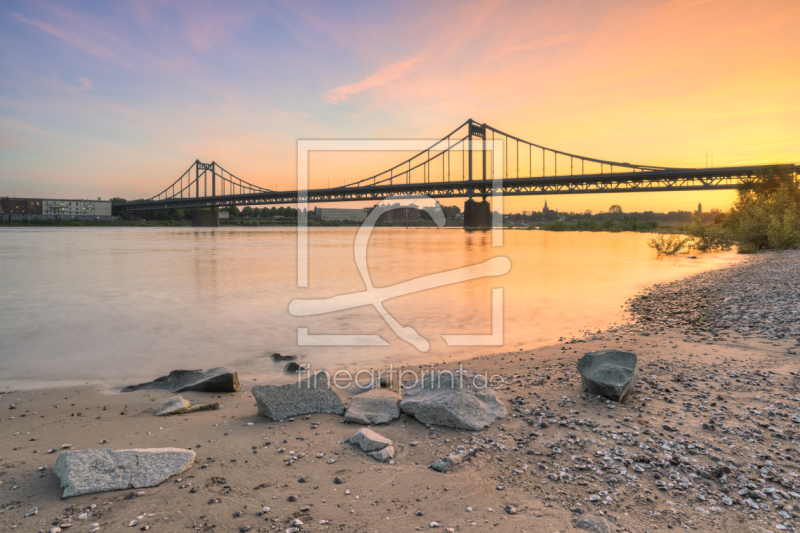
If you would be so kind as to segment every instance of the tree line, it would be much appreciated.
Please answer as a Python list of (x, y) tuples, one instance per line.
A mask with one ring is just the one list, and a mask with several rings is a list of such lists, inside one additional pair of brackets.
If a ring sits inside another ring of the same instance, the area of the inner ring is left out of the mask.
[(752, 178), (743, 183), (737, 192), (737, 199), (729, 212), (717, 212), (713, 219), (714, 225), (704, 224), (700, 217), (695, 217), (691, 226), (682, 229), (685, 235), (659, 235), (647, 244), (662, 254), (688, 253), (692, 248), (702, 251), (727, 250), (736, 245), (739, 253), (753, 253), (765, 250), (795, 249), (800, 247), (800, 189), (792, 171), (787, 166), (765, 166)]

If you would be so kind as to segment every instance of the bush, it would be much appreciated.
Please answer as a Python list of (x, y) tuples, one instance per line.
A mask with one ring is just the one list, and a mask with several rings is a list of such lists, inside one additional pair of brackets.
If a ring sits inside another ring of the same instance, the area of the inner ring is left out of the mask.
[(687, 252), (692, 239), (681, 235), (670, 235), (660, 234), (648, 241), (648, 246), (656, 250), (659, 255), (674, 255)]
[(731, 249), (733, 242), (732, 238), (727, 230), (703, 224), (699, 217), (694, 217), (694, 222), (692, 226), (688, 228), (686, 232), (691, 237), (689, 245), (692, 248), (703, 252), (710, 251), (725, 251)]

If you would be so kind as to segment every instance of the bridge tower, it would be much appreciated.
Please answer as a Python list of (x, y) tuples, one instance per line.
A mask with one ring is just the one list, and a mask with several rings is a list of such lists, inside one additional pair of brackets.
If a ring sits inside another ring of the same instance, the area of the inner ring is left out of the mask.
[[(464, 229), (486, 229), (491, 228), (492, 224), (491, 209), (489, 203), (486, 199), (488, 189), (486, 169), (486, 125), (477, 123), (469, 118), (468, 125), (468, 179), (469, 197), (464, 206)], [(479, 193), (482, 197), (482, 201), (478, 202), (473, 199), (476, 188), (473, 184), (473, 137), (481, 138), (482, 144), (482, 167), (480, 192)]]

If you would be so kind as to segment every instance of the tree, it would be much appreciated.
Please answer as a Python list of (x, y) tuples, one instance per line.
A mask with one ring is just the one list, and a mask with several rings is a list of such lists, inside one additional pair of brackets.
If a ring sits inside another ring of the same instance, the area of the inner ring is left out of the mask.
[(609, 213), (614, 214), (622, 214), (623, 212), (621, 206), (617, 204), (613, 204), (615, 205), (611, 205), (609, 209)]
[(762, 168), (753, 179), (743, 184), (738, 192), (738, 197), (731, 211), (723, 220), (723, 227), (731, 230), (739, 242), (739, 253), (750, 253), (765, 249), (777, 249), (796, 248), (800, 246), (800, 192), (791, 172), (786, 167), (771, 166)]
[(230, 219), (231, 218), (236, 218), (240, 215), (240, 211), (237, 206), (231, 206), (226, 209), (228, 210)]
[(246, 206), (241, 210), (241, 215), (246, 218), (249, 218), (253, 216), (253, 210), (250, 206)]

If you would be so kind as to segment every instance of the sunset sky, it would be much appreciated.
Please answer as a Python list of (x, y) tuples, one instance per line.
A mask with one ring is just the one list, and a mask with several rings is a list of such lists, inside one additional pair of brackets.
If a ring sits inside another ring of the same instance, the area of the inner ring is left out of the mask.
[[(54, 198), (151, 197), (177, 178), (194, 160), (215, 161), (245, 180), (265, 187), (294, 188), (297, 139), (438, 139), (470, 117), (539, 144), (586, 156), (654, 165), (704, 167), (707, 149), (717, 166), (800, 161), (800, 3), (796, 1), (713, 0), (398, 2), (48, 2), (4, 1), (0, 13), (0, 196), (33, 196)], [(701, 200), (706, 208), (727, 208), (734, 193), (683, 193), (551, 196), (548, 205), (567, 211), (604, 210), (618, 202), (626, 211), (692, 209)], [(506, 210), (541, 209), (543, 197), (507, 199)], [(352, 158), (352, 181), (379, 171), (368, 159)], [(325, 186), (325, 167), (311, 164), (311, 186)]]

